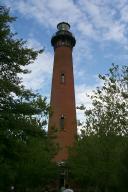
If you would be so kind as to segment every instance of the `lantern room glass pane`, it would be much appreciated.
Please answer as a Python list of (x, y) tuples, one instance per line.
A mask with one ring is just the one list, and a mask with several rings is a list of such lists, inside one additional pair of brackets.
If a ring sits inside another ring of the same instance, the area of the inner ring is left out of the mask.
[(58, 29), (61, 30), (68, 31), (70, 28), (69, 24), (65, 23), (62, 23), (58, 24)]

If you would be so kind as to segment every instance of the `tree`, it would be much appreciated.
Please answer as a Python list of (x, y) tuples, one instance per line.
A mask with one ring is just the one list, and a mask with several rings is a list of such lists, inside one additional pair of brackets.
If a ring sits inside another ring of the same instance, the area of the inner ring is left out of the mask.
[(39, 54), (42, 53), (42, 50), (36, 51), (27, 47), (26, 42), (21, 39), (17, 39), (15, 34), (13, 34), (10, 28), (10, 23), (17, 19), (9, 15), (9, 11), (6, 7), (0, 6), (0, 74), (0, 191), (9, 191), (10, 187), (14, 185), (17, 189), (15, 190), (20, 191), (32, 188), (38, 188), (42, 185), (44, 185), (51, 181), (51, 180), (55, 174), (55, 165), (50, 161), (53, 157), (55, 150), (54, 146), (49, 139), (45, 130), (45, 127), (47, 123), (47, 118), (49, 110), (49, 106), (46, 102), (46, 98), (41, 97), (40, 95), (33, 92), (27, 89), (23, 85), (22, 80), (19, 76), (19, 74), (26, 74), (30, 72), (24, 68), (31, 63), (33, 63)]
[(125, 151), (128, 145), (127, 135), (128, 133), (128, 116), (127, 118), (128, 110), (128, 66), (122, 66), (121, 72), (118, 66), (113, 64), (109, 70), (109, 74), (105, 76), (99, 75), (99, 78), (104, 81), (103, 86), (100, 88), (98, 87), (91, 97), (92, 101), (92, 108), (88, 110), (85, 108), (85, 122), (81, 131), (81, 134), (76, 144), (76, 146), (73, 150), (72, 155), (69, 159), (69, 164), (71, 168), (71, 172), (75, 179), (83, 186), (89, 190), (96, 191), (116, 191), (120, 188), (121, 176), (120, 172), (122, 171), (123, 165), (122, 159), (121, 157), (125, 156)]

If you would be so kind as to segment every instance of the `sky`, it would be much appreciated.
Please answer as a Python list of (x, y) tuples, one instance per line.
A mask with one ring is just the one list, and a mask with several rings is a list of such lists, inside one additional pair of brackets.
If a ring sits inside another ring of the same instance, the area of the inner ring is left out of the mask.
[[(51, 38), (57, 30), (56, 25), (60, 22), (64, 21), (69, 23), (71, 26), (70, 30), (74, 35), (76, 39), (76, 45), (73, 50), (73, 62), (75, 83), (75, 87), (76, 107), (84, 103), (86, 107), (90, 107), (90, 101), (86, 94), (90, 94), (97, 86), (101, 86), (102, 82), (98, 78), (98, 74), (106, 74), (112, 63), (120, 65), (127, 65), (128, 63), (128, 0), (0, 0), (0, 2), (10, 8), (11, 14), (17, 17), (16, 22), (11, 26), (13, 31), (18, 33), (17, 37), (27, 40), (27, 45), (36, 49), (44, 48), (44, 52), (37, 59), (34, 64), (30, 65), (29, 68), (32, 72), (30, 74), (23, 77), (23, 82), (26, 86), (38, 92), (47, 97), (49, 102), (51, 89), (52, 71), (53, 67), (54, 53), (53, 48), (51, 45)], [(77, 119), (83, 119), (83, 114), (77, 109)]]

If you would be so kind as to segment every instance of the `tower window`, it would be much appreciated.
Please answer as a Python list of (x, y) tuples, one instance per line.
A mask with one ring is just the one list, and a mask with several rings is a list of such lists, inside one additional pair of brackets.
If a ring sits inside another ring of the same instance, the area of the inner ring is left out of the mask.
[(62, 114), (60, 118), (60, 129), (64, 129), (64, 115)]
[(61, 73), (61, 83), (65, 83), (65, 74), (63, 73)]

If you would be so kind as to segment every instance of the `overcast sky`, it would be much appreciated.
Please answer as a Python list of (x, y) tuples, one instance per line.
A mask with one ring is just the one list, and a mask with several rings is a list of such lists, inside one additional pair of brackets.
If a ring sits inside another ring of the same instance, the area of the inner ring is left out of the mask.
[[(54, 53), (53, 49), (51, 46), (51, 37), (56, 31), (56, 26), (59, 22), (66, 21), (71, 25), (71, 32), (76, 36), (76, 45), (73, 51), (74, 71), (75, 84), (76, 102), (77, 106), (83, 102), (86, 106), (90, 105), (89, 99), (85, 96), (98, 86), (102, 83), (98, 79), (98, 74), (106, 74), (112, 62), (119, 65), (126, 65), (128, 62), (128, 0), (0, 0), (4, 4), (11, 8), (11, 15), (17, 16), (17, 20), (12, 27), (13, 31), (18, 32), (18, 37), (28, 41), (28, 45), (34, 48), (46, 48), (43, 54), (39, 56), (35, 63), (30, 68), (32, 73), (24, 77), (24, 84), (28, 87), (38, 91), (44, 96), (50, 97), (51, 84)], [(78, 119), (81, 115), (78, 111)]]

